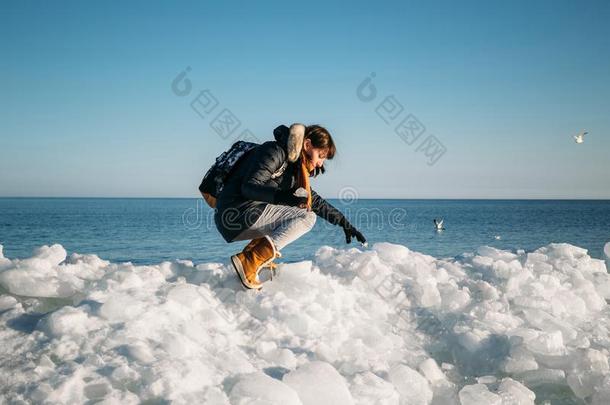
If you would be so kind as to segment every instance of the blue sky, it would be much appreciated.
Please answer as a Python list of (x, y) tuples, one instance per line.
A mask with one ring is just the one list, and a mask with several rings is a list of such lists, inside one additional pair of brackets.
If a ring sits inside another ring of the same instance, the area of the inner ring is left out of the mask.
[[(58, 2), (3, 1), (0, 6), (0, 196), (196, 197), (199, 180), (213, 161), (246, 128), (262, 140), (271, 139), (274, 126), (296, 122), (324, 124), (332, 133), (338, 146), (338, 156), (328, 164), (328, 172), (312, 184), (324, 196), (333, 198), (348, 190), (363, 198), (610, 198), (610, 3), (605, 1), (475, 2), (302, 2), (296, 5), (285, 2)], [(394, 132), (396, 124), (411, 113), (425, 126), (425, 132), (410, 146)], [(209, 125), (225, 107), (242, 123), (224, 140)], [(202, 119), (189, 104), (206, 88), (218, 100), (217, 108)], [(404, 107), (387, 125), (376, 110), (389, 95)], [(418, 148), (433, 134), (446, 151), (435, 164)], [(189, 65), (190, 94), (180, 97), (172, 92), (172, 80)], [(377, 98), (366, 103), (356, 96), (359, 84), (373, 72)], [(576, 145), (571, 138), (582, 129), (590, 131), (584, 144)]]

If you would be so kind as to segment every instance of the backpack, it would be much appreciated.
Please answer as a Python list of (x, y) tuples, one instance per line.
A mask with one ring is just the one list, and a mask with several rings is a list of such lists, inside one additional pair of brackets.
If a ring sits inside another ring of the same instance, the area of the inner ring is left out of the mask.
[(260, 144), (240, 140), (234, 143), (229, 150), (225, 151), (215, 159), (215, 163), (212, 166), (206, 173), (199, 187), (199, 190), (205, 200), (211, 208), (216, 208), (216, 201), (222, 190), (225, 182), (238, 162), (249, 152)]

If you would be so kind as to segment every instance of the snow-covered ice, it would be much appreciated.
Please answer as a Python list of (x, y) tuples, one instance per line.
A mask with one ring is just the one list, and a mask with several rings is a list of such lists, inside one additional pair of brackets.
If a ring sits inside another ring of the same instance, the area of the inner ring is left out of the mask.
[(280, 265), (278, 276), (259, 292), (242, 290), (229, 264), (180, 261), (143, 266), (108, 262), (94, 255), (68, 254), (61, 245), (43, 246), (26, 259), (9, 259), (0, 254), (0, 403), (79, 403), (92, 402), (125, 404), (168, 400), (177, 403), (240, 404), (525, 404), (561, 398), (606, 405), (610, 400), (610, 312), (606, 301), (610, 298), (610, 279), (604, 261), (591, 258), (585, 249), (566, 244), (551, 244), (532, 252), (499, 250), (488, 246), (452, 259), (439, 259), (388, 243), (379, 243), (368, 249), (321, 247), (314, 260)]

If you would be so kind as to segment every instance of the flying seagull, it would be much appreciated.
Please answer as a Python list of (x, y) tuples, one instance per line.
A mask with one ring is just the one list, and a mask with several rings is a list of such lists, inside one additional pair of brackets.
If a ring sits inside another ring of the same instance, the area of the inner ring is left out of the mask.
[(434, 224), (436, 229), (436, 231), (441, 231), (446, 229), (443, 226), (444, 219), (441, 219), (439, 220), (435, 218), (436, 219), (433, 219)]
[(588, 134), (589, 133), (585, 131), (581, 131), (578, 135), (574, 136), (575, 142), (579, 144), (583, 143), (584, 141), (584, 136)]

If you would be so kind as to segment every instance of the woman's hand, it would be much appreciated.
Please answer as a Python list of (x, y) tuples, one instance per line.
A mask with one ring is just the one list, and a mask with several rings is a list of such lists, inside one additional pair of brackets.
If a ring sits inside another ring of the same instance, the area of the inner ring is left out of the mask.
[(353, 237), (355, 237), (357, 241), (363, 244), (367, 242), (363, 234), (354, 227), (348, 222), (346, 221), (345, 223), (341, 225), (345, 234), (347, 244), (351, 243), (352, 236)]

